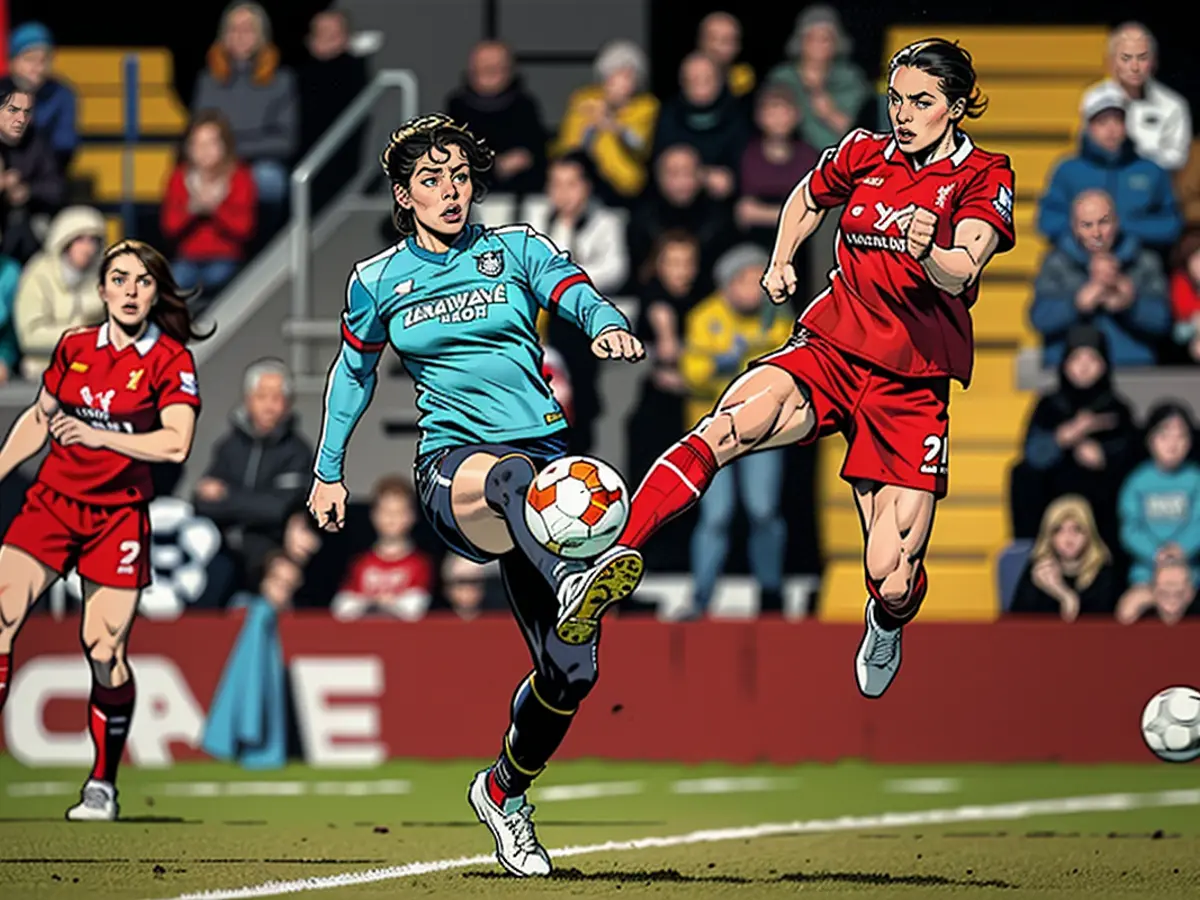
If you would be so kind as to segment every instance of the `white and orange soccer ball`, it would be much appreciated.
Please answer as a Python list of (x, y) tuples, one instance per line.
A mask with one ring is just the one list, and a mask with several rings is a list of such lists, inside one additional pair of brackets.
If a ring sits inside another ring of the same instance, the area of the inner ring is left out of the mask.
[(537, 540), (553, 553), (568, 559), (589, 559), (598, 556), (614, 544), (623, 530), (629, 515), (629, 494), (623, 479), (613, 467), (600, 460), (583, 456), (567, 456), (552, 462), (536, 476), (527, 493), (525, 511), (527, 525)]

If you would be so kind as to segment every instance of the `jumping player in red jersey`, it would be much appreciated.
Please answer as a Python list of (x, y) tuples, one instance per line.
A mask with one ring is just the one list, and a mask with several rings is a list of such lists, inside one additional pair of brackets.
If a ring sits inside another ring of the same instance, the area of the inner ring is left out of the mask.
[(1013, 247), (1013, 174), (1007, 157), (978, 149), (960, 126), (985, 108), (969, 53), (948, 41), (933, 38), (901, 49), (890, 61), (888, 94), (891, 135), (856, 130), (827, 151), (795, 190), (782, 210), (774, 255), (761, 283), (774, 302), (783, 303), (797, 288), (791, 261), (799, 245), (815, 232), (829, 209), (843, 205), (830, 286), (802, 312), (786, 346), (754, 362), (730, 387), (707, 418), (657, 460), (636, 493), (621, 545), (638, 549), (662, 524), (697, 501), (719, 468), (743, 454), (842, 432), (850, 444), (841, 474), (852, 486), (865, 534), (866, 632), (856, 659), (857, 686), (866, 697), (882, 696), (899, 669), (901, 627), (915, 616), (929, 588), (922, 564), (937, 502), (947, 490), (948, 404), (951, 378), (969, 384), (973, 354), (970, 309), (977, 296), (980, 274), (993, 255)]
[(186, 302), (190, 295), (178, 288), (166, 259), (148, 244), (128, 239), (107, 249), (100, 270), (99, 293), (107, 309), (107, 320), (97, 327), (70, 330), (59, 339), (36, 400), (13, 425), (0, 451), (0, 479), (40, 451), (50, 439), (50, 449), (0, 547), (0, 710), (6, 697), (14, 640), (30, 608), (51, 584), (75, 567), (83, 583), (84, 606), (81, 638), (93, 674), (88, 723), (95, 750), (94, 765), (79, 802), (66, 813), (72, 821), (110, 821), (118, 817), (115, 782), (134, 707), (134, 680), (126, 657), (129, 634), (141, 590), (151, 583), (149, 503), (153, 495), (150, 463), (184, 461), (188, 457), (200, 404), (195, 362), (186, 344), (197, 337)]

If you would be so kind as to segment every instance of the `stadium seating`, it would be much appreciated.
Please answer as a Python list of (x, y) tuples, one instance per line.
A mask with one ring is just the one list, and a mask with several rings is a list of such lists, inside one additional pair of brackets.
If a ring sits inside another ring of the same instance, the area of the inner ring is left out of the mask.
[(78, 95), (78, 125), (83, 142), (72, 165), (72, 178), (89, 183), (91, 202), (106, 213), (110, 241), (120, 238), (122, 224), (115, 207), (124, 199), (124, 148), (120, 143), (125, 133), (125, 58), (132, 53), (138, 57), (138, 135), (142, 142), (134, 151), (134, 201), (141, 204), (158, 202), (168, 176), (175, 163), (177, 142), (185, 129), (188, 115), (173, 86), (173, 58), (167, 48), (99, 48), (59, 47), (54, 57), (54, 75), (74, 86)]
[[(1078, 101), (1085, 87), (1103, 77), (1107, 32), (1101, 27), (963, 27), (947, 25), (891, 28), (885, 43), (885, 58), (907, 44), (934, 33), (958, 41), (973, 54), (983, 92), (990, 98), (987, 114), (965, 127), (986, 149), (1009, 154), (1015, 171), (1017, 246), (991, 263), (973, 313), (977, 346), (975, 378), (969, 392), (954, 388), (951, 405), (950, 495), (938, 508), (928, 560), (932, 589), (921, 620), (992, 620), (998, 615), (996, 557), (1011, 535), (1005, 501), (1008, 470), (1014, 460), (1034, 395), (1017, 390), (1014, 367), (1018, 351), (1037, 342), (1026, 318), (1034, 279), (1046, 246), (1034, 227), (1036, 201), (1057, 159), (1071, 152), (1078, 134)], [(846, 445), (836, 438), (820, 443), (817, 492), (822, 513), (821, 532), (827, 564), (821, 586), (820, 615), (826, 621), (860, 621), (863, 601), (861, 525), (850, 492), (838, 476)]]

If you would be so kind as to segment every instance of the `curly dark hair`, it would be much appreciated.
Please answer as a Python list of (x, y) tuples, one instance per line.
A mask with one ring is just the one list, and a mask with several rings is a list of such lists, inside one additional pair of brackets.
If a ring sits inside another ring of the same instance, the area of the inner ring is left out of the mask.
[(940, 38), (930, 38), (915, 42), (897, 51), (890, 61), (888, 69), (889, 76), (902, 66), (915, 68), (937, 79), (940, 91), (946, 96), (948, 104), (952, 105), (960, 99), (964, 101), (964, 118), (977, 119), (987, 110), (988, 102), (976, 84), (976, 73), (970, 53), (956, 43)]
[[(468, 161), (472, 183), (472, 202), (481, 202), (486, 196), (494, 158), (494, 152), (464, 125), (443, 114), (437, 113), (411, 119), (391, 134), (389, 141), (380, 156), (381, 165), (394, 186), (399, 185), (407, 191), (420, 159), (432, 150), (447, 154), (449, 145), (459, 147)], [(412, 210), (403, 208), (394, 199), (393, 219), (396, 229), (403, 238), (416, 232), (415, 217)]]

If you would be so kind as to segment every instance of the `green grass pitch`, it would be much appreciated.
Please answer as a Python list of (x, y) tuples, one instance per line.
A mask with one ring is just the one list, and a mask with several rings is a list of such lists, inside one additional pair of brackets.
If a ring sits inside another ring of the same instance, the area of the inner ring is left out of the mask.
[[(166, 900), (208, 892), (214, 897), (283, 896), (267, 883), (290, 882), (288, 897), (543, 897), (768, 898), (812, 894), (832, 897), (1179, 898), (1200, 896), (1200, 764), (1074, 767), (1057, 765), (888, 767), (854, 763), (789, 767), (566, 762), (553, 764), (531, 796), (542, 840), (549, 849), (583, 848), (557, 859), (553, 878), (532, 883), (508, 877), (495, 865), (461, 862), (492, 851), (490, 836), (475, 820), (464, 799), (475, 762), (395, 762), (374, 770), (322, 772), (299, 766), (261, 774), (215, 764), (186, 764), (165, 771), (126, 769), (119, 783), (123, 822), (97, 825), (68, 824), (62, 818), (82, 775), (76, 770), (28, 769), (0, 756), (0, 898), (22, 900), (80, 897)], [(682, 834), (692, 837), (630, 845), (621, 843)], [(442, 863), (444, 871), (417, 872), (415, 863)], [(796, 823), (780, 829), (756, 828), (769, 823)], [(359, 884), (348, 883), (364, 872), (377, 872)]]

